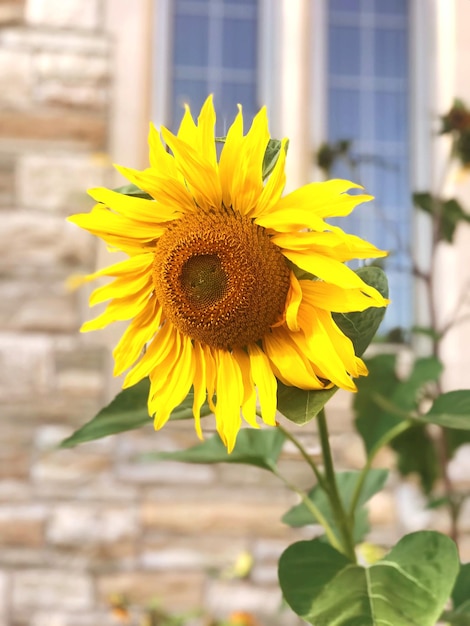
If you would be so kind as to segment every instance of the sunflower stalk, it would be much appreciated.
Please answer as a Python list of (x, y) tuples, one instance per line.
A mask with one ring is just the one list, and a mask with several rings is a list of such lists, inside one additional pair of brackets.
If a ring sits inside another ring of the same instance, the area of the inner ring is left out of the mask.
[(307, 493), (292, 483), (281, 473), (276, 465), (273, 465), (271, 469), (272, 471), (288, 488), (299, 496), (303, 504), (323, 528), (328, 539), (332, 547), (333, 547), (339, 551), (343, 551), (341, 542), (336, 535), (336, 534), (326, 518), (316, 505), (309, 497)]
[(342, 536), (342, 541), (341, 550), (353, 563), (357, 562), (354, 544), (353, 529), (353, 522), (344, 507), (340, 497), (336, 480), (327, 424), (326, 417), (324, 409), (321, 409), (317, 416), (317, 421), (323, 458), (325, 475), (327, 486), (326, 494), (328, 497), (335, 520)]

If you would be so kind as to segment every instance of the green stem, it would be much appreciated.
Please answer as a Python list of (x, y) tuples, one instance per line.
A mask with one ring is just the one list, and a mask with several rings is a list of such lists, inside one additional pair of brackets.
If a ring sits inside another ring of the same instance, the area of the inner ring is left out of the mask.
[(293, 443), (296, 448), (297, 448), (304, 459), (313, 471), (316, 477), (318, 483), (325, 492), (328, 492), (328, 485), (316, 464), (296, 437), (294, 436), (286, 429), (280, 424), (278, 424), (278, 427), (282, 432), (286, 438)]
[(277, 466), (273, 465), (271, 469), (274, 474), (292, 491), (298, 494), (305, 507), (309, 510), (313, 517), (323, 528), (332, 547), (341, 552), (344, 552), (340, 542), (331, 526), (325, 517), (310, 498), (307, 493), (293, 484), (284, 476), (280, 472)]
[(322, 450), (326, 481), (328, 485), (328, 496), (335, 520), (342, 536), (342, 546), (341, 550), (352, 562), (357, 563), (354, 545), (354, 540), (352, 534), (352, 526), (341, 501), (337, 486), (332, 456), (325, 413), (322, 408), (317, 416), (317, 420), (318, 428)]
[(366, 463), (361, 471), (352, 496), (350, 507), (348, 513), (350, 519), (354, 519), (354, 516), (362, 490), (364, 483), (373, 461), (380, 449), (386, 445), (396, 437), (405, 431), (413, 425), (413, 423), (410, 419), (405, 421), (401, 422), (382, 436), (372, 448), (367, 457)]

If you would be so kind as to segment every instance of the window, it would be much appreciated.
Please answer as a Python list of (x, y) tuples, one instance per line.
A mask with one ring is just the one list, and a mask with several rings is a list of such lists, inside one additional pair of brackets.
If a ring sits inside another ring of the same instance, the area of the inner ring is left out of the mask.
[(241, 102), (247, 119), (251, 119), (259, 108), (257, 100), (259, 9), (257, 0), (173, 0), (170, 17), (173, 35), (170, 64), (171, 68), (170, 84), (171, 98), (168, 123), (175, 131), (181, 117), (183, 103), (189, 103), (193, 111), (198, 111), (209, 93), (214, 94), (218, 116), (216, 133), (223, 136), (237, 113), (237, 104)]
[(385, 262), (392, 301), (386, 316), (382, 330), (387, 331), (396, 327), (409, 328), (412, 323), (412, 281), (409, 271), (409, 248), (411, 244), (411, 201), (409, 128), (410, 124), (409, 105), (410, 96), (409, 79), (409, 0), (327, 0), (328, 59), (327, 64), (327, 141), (332, 143), (342, 140), (351, 140), (352, 163), (338, 162), (333, 171), (333, 175), (361, 182), (376, 199), (373, 203), (364, 204), (342, 223), (343, 228), (393, 252)]

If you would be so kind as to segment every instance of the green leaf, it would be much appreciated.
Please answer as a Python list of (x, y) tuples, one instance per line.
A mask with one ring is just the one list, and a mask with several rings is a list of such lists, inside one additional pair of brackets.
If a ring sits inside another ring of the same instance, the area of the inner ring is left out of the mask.
[[(147, 402), (150, 386), (149, 379), (145, 379), (135, 385), (122, 391), (104, 408), (92, 419), (63, 441), (60, 446), (64, 448), (72, 447), (84, 442), (135, 429), (153, 423), (148, 413)], [(193, 417), (192, 409), (193, 395), (191, 391), (181, 405), (175, 409), (171, 415), (170, 420), (189, 419)], [(211, 411), (206, 403), (201, 407), (201, 416), (209, 415)]]
[(303, 425), (309, 422), (317, 415), (327, 402), (336, 392), (339, 388), (335, 387), (327, 390), (309, 391), (302, 390), (295, 387), (287, 386), (278, 381), (277, 400), (277, 407), (280, 412), (291, 421), (299, 425)]
[[(368, 531), (367, 511), (362, 505), (383, 488), (389, 472), (383, 469), (371, 469), (367, 475), (358, 502), (356, 513), (354, 529), (354, 537), (355, 543), (359, 543)], [(360, 473), (357, 471), (337, 472), (336, 477), (339, 495), (345, 510), (349, 510), (352, 498)], [(309, 499), (313, 502), (329, 523), (338, 536), (339, 530), (335, 522), (335, 518), (328, 498), (320, 486), (316, 485), (308, 494)], [(307, 507), (302, 503), (293, 507), (283, 516), (282, 521), (292, 527), (299, 527), (319, 522)]]
[(153, 200), (152, 196), (135, 185), (133, 184), (128, 184), (114, 189), (115, 192), (130, 196), (136, 197)]
[(302, 541), (289, 546), (280, 558), (279, 567), (279, 580), (285, 599), (294, 611), (306, 621), (315, 626), (414, 626), (434, 626), (451, 592), (459, 567), (457, 550), (453, 541), (440, 533), (429, 531), (422, 531), (405, 536), (384, 558), (368, 568), (353, 564), (329, 545), (320, 540)]
[(470, 222), (470, 215), (466, 214), (461, 205), (458, 201), (454, 199), (446, 200), (443, 205), (442, 234), (443, 239), (448, 242), (452, 243), (457, 225), (462, 221)]
[(415, 193), (413, 196), (413, 201), (416, 206), (432, 216), (439, 216), (440, 224), (440, 228), (439, 239), (452, 243), (457, 225), (462, 221), (470, 222), (470, 215), (465, 212), (461, 204), (454, 198), (445, 201), (439, 198), (435, 197), (428, 193)]
[[(465, 564), (461, 564), (459, 573), (458, 575), (451, 595), (453, 603), (453, 608), (455, 609), (470, 603), (470, 562)], [(470, 605), (468, 608), (470, 613)]]
[(153, 460), (172, 460), (193, 463), (211, 464), (216, 463), (233, 463), (251, 465), (271, 471), (275, 466), (286, 438), (280, 429), (275, 428), (255, 430), (247, 428), (242, 430), (238, 433), (236, 444), (232, 452), (228, 454), (225, 446), (217, 434), (202, 443), (185, 450), (170, 452), (160, 452), (148, 454), (145, 458)]
[[(438, 360), (433, 357), (416, 359), (412, 372), (407, 380), (401, 381), (396, 374), (396, 355), (382, 354), (367, 361), (369, 376), (358, 380), (358, 392), (354, 400), (354, 409), (356, 413), (356, 427), (363, 440), (368, 454), (378, 445), (381, 439), (411, 414), (416, 412), (426, 385), (437, 380), (442, 370), (442, 366)], [(416, 472), (420, 477), (424, 490), (429, 493), (438, 474), (438, 465), (434, 445), (426, 430), (425, 425), (417, 423), (395, 438), (390, 445), (398, 454), (398, 469), (404, 475)]]
[[(337, 386), (326, 390), (308, 391), (284, 385), (279, 381), (278, 386), (277, 406), (280, 412), (290, 420), (300, 425), (306, 424), (316, 416), (326, 403), (337, 392)], [(372, 340), (383, 318), (385, 312), (384, 308), (372, 307), (364, 311), (346, 314), (333, 314), (333, 318), (342, 331), (350, 338), (353, 343), (356, 354), (360, 357)], [(385, 273), (380, 268), (373, 266), (359, 268), (356, 272), (364, 282), (376, 288), (384, 297), (388, 297), (388, 283)]]
[[(262, 176), (263, 180), (267, 178), (273, 171), (275, 166), (281, 149), (282, 143), (280, 140), (274, 139), (270, 139), (267, 145), (263, 161), (262, 170)], [(288, 149), (288, 141), (285, 146), (286, 153)]]
[(421, 193), (413, 193), (412, 197), (414, 205), (418, 208), (431, 215), (433, 212), (433, 200), (432, 195), (426, 192)]
[(453, 429), (470, 430), (470, 390), (457, 390), (442, 394), (436, 398), (432, 406), (426, 415), (422, 419), (429, 423), (437, 424), (444, 427)]
[[(358, 356), (362, 356), (374, 337), (383, 319), (386, 309), (384, 308), (371, 307), (363, 312), (343, 313), (334, 313), (333, 318), (344, 334), (350, 338), (354, 346), (355, 352)], [(374, 266), (366, 266), (356, 270), (356, 274), (367, 284), (377, 289), (382, 296), (388, 298), (388, 283), (386, 275), (381, 268)]]

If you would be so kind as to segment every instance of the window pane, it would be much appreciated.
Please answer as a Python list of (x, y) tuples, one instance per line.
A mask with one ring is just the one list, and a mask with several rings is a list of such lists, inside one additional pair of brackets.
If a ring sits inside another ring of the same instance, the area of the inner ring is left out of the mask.
[(355, 140), (360, 138), (360, 99), (358, 90), (334, 89), (330, 89), (329, 98), (328, 134), (330, 141), (336, 141), (342, 139)]
[(352, 74), (357, 75), (360, 70), (360, 32), (358, 28), (354, 27), (349, 27), (331, 26), (329, 30), (329, 70), (331, 74), (337, 75), (348, 76)]
[(190, 15), (176, 15), (175, 22), (175, 32), (174, 61), (176, 65), (197, 66), (203, 66), (207, 65), (208, 59), (208, 46), (209, 34), (208, 30), (209, 22), (206, 17)]
[(359, 11), (360, 7), (360, 0), (329, 0), (330, 11), (355, 12)]
[(407, 99), (405, 94), (401, 93), (383, 93), (377, 92), (375, 98), (377, 114), (375, 116), (375, 136), (377, 140), (395, 142), (407, 142)]
[(407, 33), (403, 30), (377, 28), (375, 34), (375, 44), (374, 63), (376, 76), (396, 78), (404, 76), (406, 72), (408, 54), (407, 37)]
[(224, 67), (229, 68), (249, 69), (254, 67), (256, 63), (256, 46), (257, 42), (256, 35), (256, 24), (254, 20), (238, 19), (223, 19), (223, 50), (222, 61)]
[(408, 10), (408, 0), (373, 0), (374, 4), (374, 8), (377, 13), (382, 14), (402, 15), (406, 15)]

